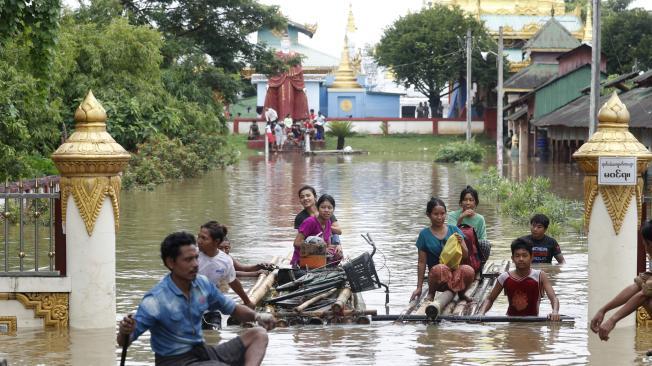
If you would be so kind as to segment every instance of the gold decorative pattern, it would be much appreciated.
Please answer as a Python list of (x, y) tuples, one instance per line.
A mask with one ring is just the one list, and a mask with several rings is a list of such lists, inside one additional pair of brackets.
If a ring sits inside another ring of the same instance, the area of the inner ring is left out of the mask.
[(2, 328), (6, 328), (6, 330), (2, 329), (0, 329), (0, 335), (14, 335), (17, 331), (17, 320), (16, 316), (0, 316), (0, 327)]
[(648, 327), (652, 326), (652, 318), (646, 309), (642, 306), (641, 306), (637, 309), (636, 316), (636, 323), (638, 327), (639, 327), (643, 326)]
[[(66, 212), (67, 207), (68, 197), (72, 194), (75, 203), (85, 224), (88, 235), (92, 235), (93, 229), (102, 207), (104, 198), (108, 196), (111, 201), (114, 214), (116, 232), (119, 228), (119, 196), (121, 185), (121, 179), (118, 175), (111, 177), (75, 177), (69, 178), (61, 177), (60, 181), (60, 185), (62, 204), (62, 212)], [(62, 215), (62, 220), (65, 225), (65, 215)]]
[(601, 185), (598, 189), (601, 194), (610, 217), (611, 217), (614, 230), (617, 235), (619, 234), (625, 216), (631, 202), (631, 198), (637, 196), (637, 192), (636, 186), (609, 186)]
[(0, 293), (0, 300), (18, 300), (26, 309), (33, 309), (36, 316), (44, 319), (44, 327), (68, 328), (69, 316), (69, 293), (61, 293), (55, 292), (53, 293), (43, 292), (41, 293)]
[[(611, 98), (603, 105), (598, 114), (598, 127), (595, 133), (573, 155), (586, 175), (584, 180), (585, 212), (585, 224), (587, 228), (597, 193), (601, 193), (610, 215), (615, 232), (618, 234), (630, 201), (628, 197), (635, 196), (639, 223), (640, 225), (643, 193), (641, 174), (647, 169), (648, 164), (652, 158), (652, 153), (632, 135), (628, 128), (630, 116), (625, 106), (614, 92)], [(637, 157), (637, 184), (633, 186), (597, 186), (598, 162), (600, 156), (619, 157)]]
[(589, 232), (588, 231), (590, 216), (596, 196), (597, 198), (598, 191), (597, 176), (584, 176), (584, 203), (585, 201), (584, 219), (585, 231)]
[(106, 130), (106, 113), (103, 107), (95, 98), (90, 90), (86, 97), (77, 109), (74, 116), (76, 124), (75, 131), (52, 155), (52, 159), (61, 173), (60, 185), (62, 194), (62, 216), (65, 225), (68, 196), (72, 195), (75, 203), (79, 210), (86, 227), (88, 235), (92, 234), (94, 226), (106, 195), (110, 198), (114, 213), (116, 231), (119, 227), (119, 196), (121, 184), (120, 174), (130, 159), (130, 154), (115, 141)]

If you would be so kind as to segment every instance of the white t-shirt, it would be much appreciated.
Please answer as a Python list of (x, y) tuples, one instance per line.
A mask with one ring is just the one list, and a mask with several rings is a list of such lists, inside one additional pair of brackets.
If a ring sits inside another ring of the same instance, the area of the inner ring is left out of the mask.
[(270, 108), (265, 112), (266, 121), (271, 122), (272, 122), (278, 119), (278, 117), (277, 113), (274, 109)]
[(236, 278), (236, 273), (232, 258), (222, 251), (219, 251), (217, 255), (213, 257), (210, 257), (200, 251), (199, 256), (199, 274), (205, 275), (207, 278), (219, 288), (221, 292), (226, 293), (229, 289), (229, 283), (233, 282)]

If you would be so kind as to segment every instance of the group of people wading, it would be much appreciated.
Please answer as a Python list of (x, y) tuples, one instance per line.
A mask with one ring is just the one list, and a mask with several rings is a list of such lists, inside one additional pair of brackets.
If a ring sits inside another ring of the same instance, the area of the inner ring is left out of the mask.
[[(270, 313), (257, 313), (237, 277), (256, 276), (274, 268), (269, 262), (246, 266), (229, 255), (231, 245), (227, 237), (228, 229), (216, 221), (210, 221), (200, 226), (197, 238), (188, 232), (176, 232), (167, 236), (160, 245), (161, 259), (170, 272), (144, 296), (135, 315), (128, 315), (120, 321), (117, 339), (118, 345), (126, 347), (149, 329), (151, 334), (150, 341), (157, 365), (259, 365), (263, 360), (268, 342), (267, 331), (275, 328), (276, 320)], [(491, 245), (487, 242), (485, 220), (476, 210), (480, 201), (476, 190), (468, 185), (460, 194), (460, 209), (447, 213), (446, 206), (442, 200), (433, 197), (427, 202), (425, 212), (430, 222), (429, 226), (420, 231), (416, 243), (418, 250), (418, 264), (417, 287), (412, 294), (412, 298), (420, 297), (427, 272), (428, 292), (426, 300), (433, 300), (436, 291), (451, 290), (464, 299), (464, 293), (489, 257)], [(545, 215), (535, 214), (530, 221), (531, 234), (512, 241), (511, 251), (515, 269), (499, 275), (495, 286), (480, 308), (480, 314), (486, 314), (501, 291), (505, 291), (509, 303), (507, 316), (538, 316), (541, 296), (545, 293), (550, 300), (552, 311), (547, 317), (554, 322), (560, 320), (558, 299), (545, 272), (531, 267), (532, 263), (550, 263), (553, 257), (561, 264), (565, 262), (558, 243), (545, 234), (549, 221)], [(299, 249), (304, 241), (319, 238), (326, 243), (329, 265), (337, 265), (342, 259), (342, 250), (339, 240), (342, 231), (334, 214), (336, 200), (326, 193), (317, 199), (316, 190), (310, 186), (302, 186), (297, 193), (303, 210), (296, 215), (293, 226), (297, 231), (291, 263), (296, 266), (299, 260)], [(635, 279), (635, 283), (627, 287), (597, 313), (591, 321), (591, 329), (604, 340), (618, 321), (641, 306), (652, 311), (652, 273), (646, 272)], [(216, 310), (245, 322), (255, 322), (260, 326), (244, 330), (240, 336), (217, 345), (208, 345), (203, 341), (202, 320), (205, 313)], [(439, 261), (444, 247), (453, 235), (462, 251), (461, 262), (453, 268)], [(652, 252), (652, 220), (643, 225), (641, 232), (648, 254)], [(244, 305), (239, 305), (222, 293), (230, 288), (240, 296)], [(624, 304), (609, 320), (603, 321), (606, 312)]]

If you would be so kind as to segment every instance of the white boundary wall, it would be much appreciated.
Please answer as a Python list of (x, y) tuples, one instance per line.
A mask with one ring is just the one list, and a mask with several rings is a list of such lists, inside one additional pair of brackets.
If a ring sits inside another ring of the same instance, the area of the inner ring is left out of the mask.
[[(355, 120), (351, 120), (355, 131), (359, 133), (377, 135), (382, 134), (381, 125), (385, 122), (387, 122), (390, 134), (408, 133), (413, 134), (433, 134), (433, 120), (413, 120), (409, 119), (405, 120), (397, 119), (375, 119)], [(466, 121), (450, 120), (439, 120), (435, 122), (437, 125), (437, 134), (442, 135), (458, 135), (465, 134), (466, 130)], [(238, 121), (238, 134), (248, 134), (249, 128), (253, 122), (249, 121)], [(485, 129), (484, 121), (472, 121), (472, 133), (476, 134), (483, 133)], [(234, 121), (228, 121), (227, 124), (230, 134), (234, 132)], [(265, 122), (259, 121), (258, 124), (260, 133), (264, 133)]]

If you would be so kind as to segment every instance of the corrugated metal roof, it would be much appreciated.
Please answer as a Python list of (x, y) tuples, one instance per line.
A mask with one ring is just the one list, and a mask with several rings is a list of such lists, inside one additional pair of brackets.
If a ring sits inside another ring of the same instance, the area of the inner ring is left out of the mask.
[(504, 89), (508, 91), (508, 89), (531, 90), (536, 88), (557, 75), (558, 71), (558, 64), (539, 63), (535, 63), (523, 69), (509, 78), (504, 84)]
[(509, 120), (513, 121), (516, 120), (527, 113), (527, 108), (522, 108), (507, 116), (506, 119)]
[(582, 95), (582, 88), (589, 84), (591, 79), (591, 65), (585, 65), (559, 77), (554, 78), (538, 88), (537, 87), (535, 98), (534, 119), (549, 113), (575, 99)]
[(535, 49), (539, 50), (552, 49), (556, 50), (563, 49), (571, 50), (577, 47), (581, 44), (570, 32), (553, 17), (546, 22), (546, 24), (524, 45), (523, 49)]
[[(576, 99), (562, 107), (533, 121), (533, 125), (540, 127), (556, 126), (575, 127), (587, 127), (589, 118), (589, 95), (585, 95)], [(652, 86), (645, 88), (636, 88), (626, 92), (621, 93), (619, 97), (626, 106), (630, 114), (630, 122), (629, 126), (635, 128), (652, 128)], [(612, 95), (601, 96), (599, 104), (601, 107)]]

